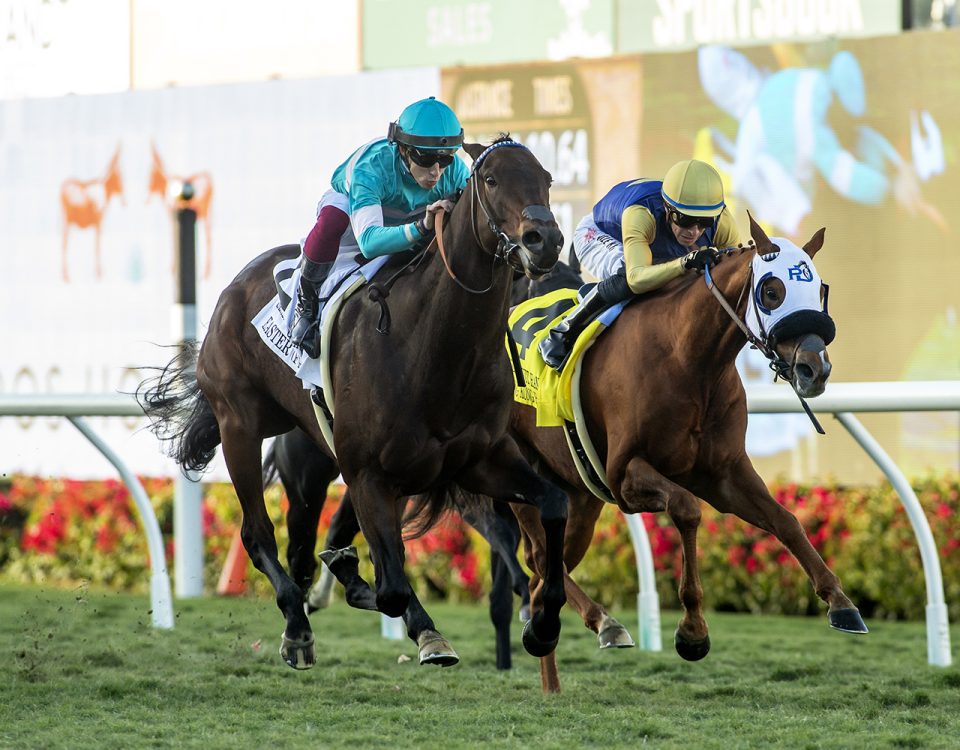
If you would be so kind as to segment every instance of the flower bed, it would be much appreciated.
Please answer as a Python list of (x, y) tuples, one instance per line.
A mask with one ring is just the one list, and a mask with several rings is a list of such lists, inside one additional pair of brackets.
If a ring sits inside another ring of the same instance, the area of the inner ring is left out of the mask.
[[(88, 583), (126, 590), (146, 591), (149, 585), (147, 544), (126, 488), (118, 481), (82, 482), (16, 476), (0, 485), (0, 579), (68, 586)], [(813, 545), (842, 580), (846, 591), (866, 616), (923, 619), (926, 598), (922, 566), (913, 530), (898, 497), (887, 484), (867, 487), (809, 486), (781, 483), (771, 487), (776, 499), (798, 517)], [(704, 504), (698, 552), (706, 606), (714, 609), (774, 613), (813, 614), (823, 609), (798, 563), (774, 537)], [(420, 598), (481, 599), (489, 581), (489, 550), (480, 535), (451, 516), (422, 538), (407, 543), (407, 569)], [(632, 606), (638, 589), (633, 552), (626, 524), (614, 508), (606, 506), (598, 522), (592, 548), (573, 575), (587, 592), (608, 606)], [(913, 485), (927, 516), (938, 549), (951, 620), (960, 616), (960, 477), (924, 478)], [(230, 484), (210, 484), (205, 487), (202, 518), (205, 543), (205, 584), (213, 592), (232, 539), (240, 523), (240, 507)], [(666, 514), (643, 514), (654, 556), (659, 599), (665, 608), (678, 608), (677, 589), (681, 562), (678, 535)], [(173, 485), (169, 480), (142, 479), (158, 517), (166, 545), (168, 564), (172, 566)], [(267, 503), (282, 555), (286, 549), (285, 497), (278, 485), (267, 489)], [(320, 521), (320, 540), (325, 537), (331, 518), (339, 504), (342, 486), (332, 485)], [(247, 574), (252, 593), (273, 596), (268, 581), (250, 566)], [(372, 581), (372, 570), (361, 538), (362, 573)]]

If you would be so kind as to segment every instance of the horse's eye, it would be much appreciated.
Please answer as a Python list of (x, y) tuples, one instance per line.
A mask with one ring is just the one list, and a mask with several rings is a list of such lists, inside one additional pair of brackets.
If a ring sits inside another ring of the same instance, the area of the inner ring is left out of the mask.
[(497, 184), (496, 179), (491, 176), (486, 176), (484, 179), (486, 184), (491, 187), (495, 187)]
[(775, 289), (770, 288), (770, 289), (765, 290), (765, 295), (768, 299), (773, 300), (777, 298), (777, 294)]

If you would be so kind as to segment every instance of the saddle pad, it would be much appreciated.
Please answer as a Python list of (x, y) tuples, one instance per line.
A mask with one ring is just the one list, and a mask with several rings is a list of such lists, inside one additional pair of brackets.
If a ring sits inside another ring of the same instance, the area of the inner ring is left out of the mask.
[[(560, 426), (574, 419), (571, 391), (571, 386), (575, 365), (600, 333), (612, 324), (627, 303), (619, 303), (608, 309), (586, 327), (579, 337), (561, 374), (547, 366), (539, 353), (539, 344), (553, 326), (560, 322), (578, 303), (578, 290), (561, 289), (524, 302), (514, 308), (508, 320), (508, 327), (518, 349), (525, 386), (520, 388), (515, 381), (514, 399), (519, 403), (531, 406), (537, 410), (537, 426)], [(508, 338), (505, 346), (511, 346)]]
[[(290, 303), (295, 298), (300, 276), (300, 256), (279, 262), (274, 268), (273, 273), (278, 292), (251, 321), (263, 342), (284, 362), (289, 366), (302, 381), (305, 389), (323, 388), (321, 359), (311, 359), (289, 339), (296, 305)], [(331, 303), (341, 298), (345, 291), (369, 282), (391, 256), (382, 256), (359, 266), (353, 259), (348, 263), (342, 263), (340, 258), (320, 289), (320, 298), (325, 301), (321, 309), (320, 325), (322, 330), (326, 322), (327, 312), (339, 306)], [(324, 348), (321, 352), (322, 359), (327, 353)]]
[[(603, 502), (617, 503), (608, 485), (604, 467), (590, 438), (580, 400), (580, 381), (583, 365), (583, 354), (602, 332), (613, 323), (627, 303), (623, 302), (611, 307), (589, 324), (579, 337), (561, 374), (545, 364), (539, 352), (539, 343), (553, 327), (571, 312), (577, 304), (578, 294), (576, 290), (564, 289), (521, 303), (512, 313), (507, 324), (516, 343), (526, 386), (520, 388), (515, 381), (515, 401), (536, 408), (538, 426), (562, 426), (575, 467), (586, 487)], [(507, 347), (512, 345), (507, 338)]]

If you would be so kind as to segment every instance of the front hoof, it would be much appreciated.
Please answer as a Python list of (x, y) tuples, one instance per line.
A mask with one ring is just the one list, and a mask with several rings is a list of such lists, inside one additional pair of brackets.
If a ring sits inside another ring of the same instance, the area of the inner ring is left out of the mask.
[(697, 661), (702, 659), (709, 653), (710, 647), (710, 640), (708, 635), (702, 640), (698, 641), (686, 639), (678, 629), (675, 634), (675, 647), (679, 656), (685, 660), (690, 661)]
[(525, 649), (529, 654), (535, 657), (544, 657), (549, 655), (555, 650), (559, 640), (559, 636), (549, 641), (541, 641), (534, 632), (533, 624), (533, 620), (531, 619), (524, 624), (522, 631), (522, 642)]
[(619, 648), (630, 648), (635, 647), (635, 643), (626, 628), (613, 617), (607, 616), (604, 620), (598, 635), (599, 645), (600, 649)]
[(286, 664), (294, 669), (303, 670), (312, 668), (316, 661), (313, 636), (309, 633), (302, 639), (290, 639), (283, 633), (281, 643), (280, 654)]
[(859, 612), (856, 608), (845, 608), (828, 612), (828, 620), (831, 627), (842, 632), (854, 634), (866, 634), (869, 632)]
[(459, 662), (459, 658), (452, 646), (442, 635), (435, 631), (425, 629), (417, 639), (419, 650), (419, 665), (434, 665), (446, 667), (455, 665)]

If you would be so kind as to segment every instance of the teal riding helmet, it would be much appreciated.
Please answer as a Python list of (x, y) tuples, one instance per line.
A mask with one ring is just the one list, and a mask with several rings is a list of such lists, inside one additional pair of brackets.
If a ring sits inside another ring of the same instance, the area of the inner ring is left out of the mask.
[(463, 145), (463, 129), (456, 115), (450, 107), (432, 96), (413, 103), (405, 108), (396, 122), (391, 122), (388, 131), (388, 140), (421, 149), (455, 150)]

